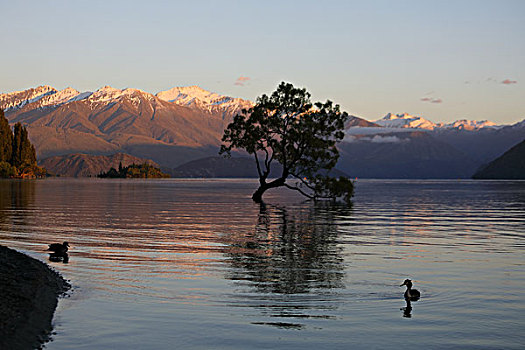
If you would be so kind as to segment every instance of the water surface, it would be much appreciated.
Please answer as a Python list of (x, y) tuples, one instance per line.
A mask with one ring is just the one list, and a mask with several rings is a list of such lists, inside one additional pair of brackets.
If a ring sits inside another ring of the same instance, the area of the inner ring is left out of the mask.
[[(353, 207), (303, 202), (300, 196), (283, 189), (268, 193), (265, 206), (256, 205), (249, 198), (256, 185), (253, 180), (149, 180), (50, 179), (43, 181), (0, 181), (0, 242), (44, 261), (62, 273), (74, 286), (71, 296), (60, 301), (55, 317), (55, 335), (47, 349), (211, 349), (325, 349), (417, 347), (425, 348), (520, 349), (525, 348), (525, 239), (525, 182), (499, 181), (359, 181)], [(47, 261), (46, 244), (67, 240), (72, 244), (68, 263)], [(407, 311), (400, 283), (410, 277), (423, 296)]]

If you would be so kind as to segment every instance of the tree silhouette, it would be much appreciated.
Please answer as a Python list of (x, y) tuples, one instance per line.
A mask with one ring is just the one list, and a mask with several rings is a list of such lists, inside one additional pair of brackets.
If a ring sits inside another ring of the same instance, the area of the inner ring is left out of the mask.
[(3, 110), (0, 110), (0, 162), (11, 162), (12, 153), (13, 139), (13, 134), (10, 128), (8, 120), (5, 118)]
[[(334, 178), (327, 175), (337, 162), (339, 154), (335, 144), (344, 137), (343, 128), (349, 114), (340, 111), (339, 106), (328, 100), (324, 103), (319, 102), (312, 104), (309, 93), (304, 89), (296, 88), (291, 84), (282, 82), (270, 97), (264, 94), (257, 99), (255, 106), (235, 116), (233, 122), (229, 124), (221, 140), (226, 143), (221, 146), (220, 154), (231, 156), (231, 150), (235, 148), (242, 149), (254, 156), (259, 178), (259, 186), (251, 198), (256, 202), (262, 202), (262, 196), (269, 189), (283, 186), (298, 191), (310, 199), (334, 198), (341, 197), (348, 202), (353, 194), (353, 183), (345, 177)], [(275, 161), (282, 165), (282, 170), (276, 179), (269, 180), (271, 169)], [(297, 180), (292, 184), (286, 183), (289, 178)]]
[(11, 129), (8, 121), (5, 117), (3, 110), (0, 110), (0, 177), (7, 178), (20, 177), (24, 178), (29, 177), (42, 177), (46, 173), (45, 169), (37, 166), (35, 149), (29, 140), (26, 128), (19, 123), (15, 124), (13, 132)]
[(34, 146), (31, 143), (28, 138), (28, 134), (26, 128), (20, 123), (16, 123), (14, 127), (13, 147), (12, 154), (11, 164), (18, 168), (30, 167), (36, 164), (36, 154)]

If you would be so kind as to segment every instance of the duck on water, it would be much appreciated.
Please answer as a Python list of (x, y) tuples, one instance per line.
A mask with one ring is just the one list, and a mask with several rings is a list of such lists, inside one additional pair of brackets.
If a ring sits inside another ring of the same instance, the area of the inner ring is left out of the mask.
[(406, 279), (400, 286), (406, 286), (407, 288), (404, 294), (404, 298), (407, 300), (413, 301), (417, 301), (420, 297), (420, 293), (418, 290), (414, 289), (412, 289), (412, 282), (410, 279)]
[(49, 244), (49, 249), (48, 247), (47, 251), (51, 251), (51, 253), (49, 253), (49, 260), (55, 262), (61, 262), (66, 263), (69, 261), (69, 257), (67, 252), (69, 247), (69, 243), (65, 240), (62, 244), (58, 243)]
[(400, 309), (403, 311), (403, 317), (407, 318), (411, 318), (412, 316), (412, 308), (411, 301), (415, 301), (419, 300), (420, 296), (420, 292), (416, 289), (412, 289), (412, 282), (410, 279), (406, 279), (400, 286), (404, 286), (408, 287), (404, 294), (404, 298), (406, 302), (406, 307)]
[(57, 254), (64, 254), (68, 251), (69, 245), (70, 244), (66, 241), (65, 240), (62, 244), (58, 243), (55, 243), (49, 244), (49, 248), (47, 250)]

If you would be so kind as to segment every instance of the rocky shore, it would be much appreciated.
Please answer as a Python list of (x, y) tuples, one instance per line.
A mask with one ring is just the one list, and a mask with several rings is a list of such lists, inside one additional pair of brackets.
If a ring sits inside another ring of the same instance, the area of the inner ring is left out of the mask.
[(0, 349), (31, 349), (40, 348), (42, 344), (48, 340), (51, 332), (53, 315), (58, 302), (58, 297), (67, 291), (71, 287), (59, 274), (51, 269), (44, 263), (28, 256), (3, 246), (0, 247)]

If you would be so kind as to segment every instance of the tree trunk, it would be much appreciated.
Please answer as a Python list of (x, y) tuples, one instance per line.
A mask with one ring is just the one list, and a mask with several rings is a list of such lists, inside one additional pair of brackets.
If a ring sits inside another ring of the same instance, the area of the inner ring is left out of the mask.
[(284, 186), (286, 179), (287, 178), (279, 178), (267, 183), (264, 180), (260, 181), (260, 185), (258, 189), (253, 193), (252, 198), (254, 202), (259, 203), (263, 203), (262, 197), (266, 190), (277, 187)]
[(262, 196), (264, 193), (269, 187), (267, 187), (267, 184), (263, 184), (265, 185), (258, 186), (260, 187), (254, 192), (252, 196), (252, 200), (257, 203), (263, 203), (262, 198)]

